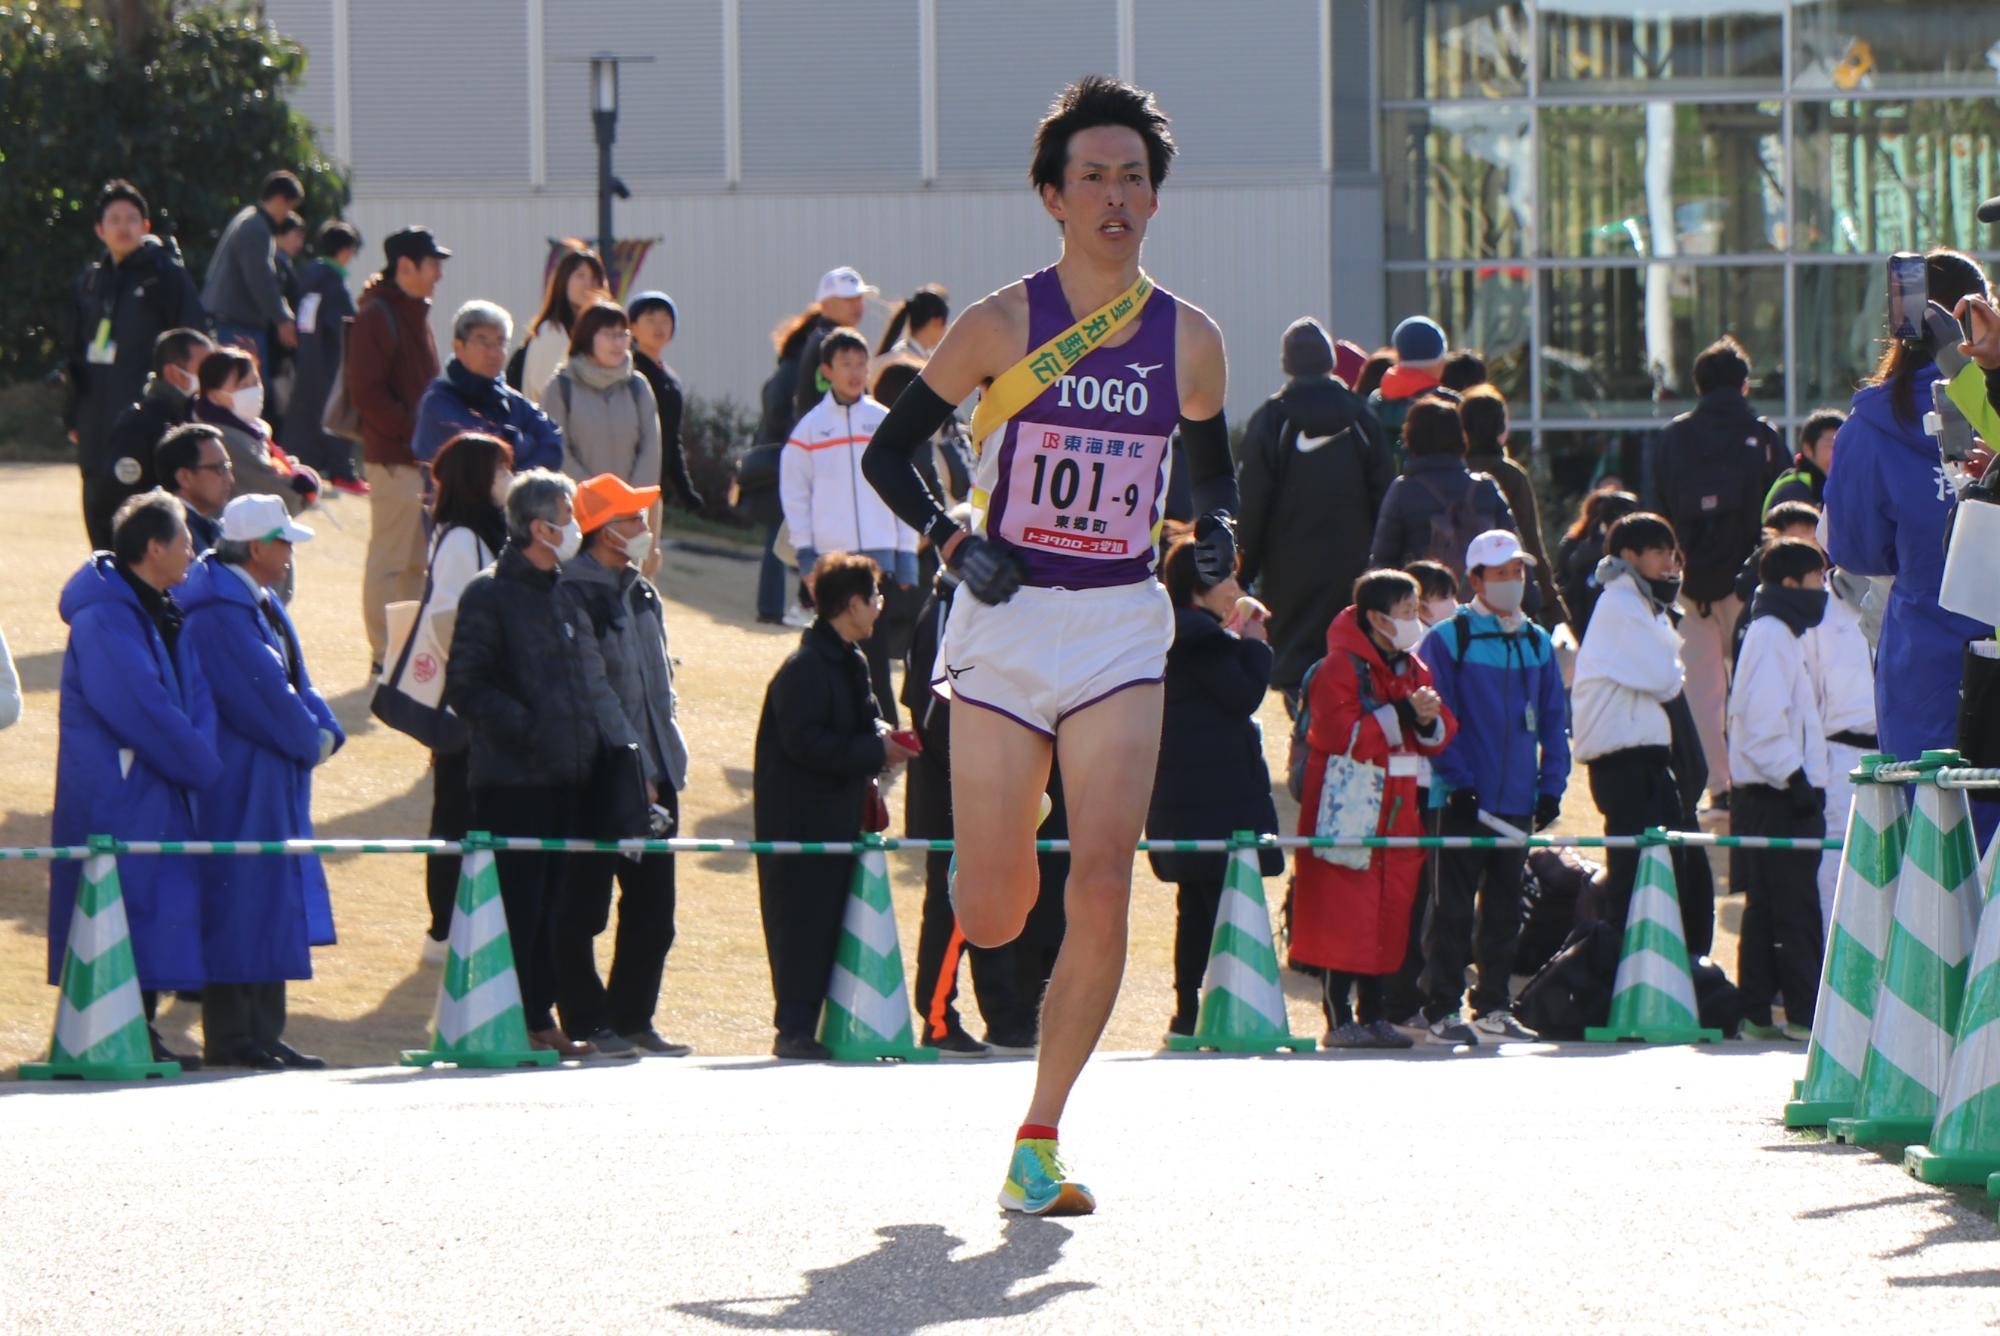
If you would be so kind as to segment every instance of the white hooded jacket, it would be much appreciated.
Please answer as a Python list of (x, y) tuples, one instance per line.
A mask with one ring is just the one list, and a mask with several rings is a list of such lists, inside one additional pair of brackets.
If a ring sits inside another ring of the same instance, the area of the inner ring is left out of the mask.
[(1817, 694), (1807, 662), (1806, 636), (1797, 635), (1781, 618), (1767, 615), (1753, 618), (1746, 632), (1731, 687), (1728, 709), (1728, 749), (1732, 782), (1786, 788), (1792, 774), (1803, 769), (1808, 784), (1824, 789), (1828, 776), (1828, 754)]
[(1576, 658), (1572, 697), (1574, 758), (1586, 763), (1611, 753), (1637, 747), (1671, 745), (1671, 728), (1664, 706), (1683, 690), (1685, 675), (1681, 657), (1682, 639), (1664, 612), (1657, 611), (1632, 574), (1620, 574), (1605, 585)]

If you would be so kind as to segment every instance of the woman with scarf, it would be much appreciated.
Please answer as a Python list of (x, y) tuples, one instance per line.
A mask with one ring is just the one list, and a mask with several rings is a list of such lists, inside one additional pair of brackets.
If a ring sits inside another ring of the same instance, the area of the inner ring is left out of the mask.
[(254, 357), (240, 349), (223, 345), (207, 355), (198, 374), (198, 393), (193, 410), (194, 419), (220, 429), (233, 473), (232, 497), (250, 494), (274, 494), (283, 498), (290, 513), (297, 514), (311, 504), (320, 491), (321, 481), (316, 471), (297, 463), (275, 445), (269, 425), (263, 420), (264, 388)]
[[(1380, 805), (1364, 834), (1419, 837), (1424, 831), (1417, 791), (1417, 757), (1437, 755), (1450, 741), (1458, 725), (1433, 688), (1428, 668), (1412, 652), (1423, 636), (1417, 580), (1398, 570), (1373, 570), (1355, 582), (1352, 605), (1336, 617), (1327, 633), (1327, 652), (1306, 686), (1308, 755), (1302, 795), (1300, 834), (1319, 834), (1321, 798), (1333, 760), (1341, 757), (1380, 771)], [(1325, 1047), (1408, 1048), (1411, 1041), (1394, 1030), (1385, 1013), (1385, 978), (1401, 968), (1408, 947), (1409, 921), (1425, 856), (1418, 848), (1367, 850), (1365, 863), (1354, 867), (1357, 850), (1312, 850), (1297, 859), (1291, 918), (1291, 963), (1324, 971)]]
[[(1673, 828), (1681, 822), (1684, 810), (1674, 772), (1673, 731), (1668, 706), (1681, 694), (1685, 678), (1675, 604), (1680, 591), (1678, 542), (1670, 524), (1658, 515), (1639, 511), (1614, 522), (1605, 538), (1607, 554), (1597, 566), (1598, 598), (1576, 660), (1572, 694), (1573, 755), (1587, 766), (1592, 797), (1602, 814), (1606, 835), (1637, 835), (1650, 827)], [(1608, 880), (1605, 919), (1622, 933), (1638, 866), (1637, 849), (1607, 850)], [(1707, 940), (1689, 921), (1685, 928), (1688, 941)], [(1683, 903), (1683, 920), (1690, 920), (1693, 900)]]
[(541, 397), (542, 407), (564, 434), (563, 471), (578, 482), (607, 472), (636, 487), (657, 486), (661, 470), (661, 430), (653, 389), (635, 367), (629, 319), (623, 309), (608, 301), (594, 304), (579, 315), (571, 337), (569, 357), (548, 381)]

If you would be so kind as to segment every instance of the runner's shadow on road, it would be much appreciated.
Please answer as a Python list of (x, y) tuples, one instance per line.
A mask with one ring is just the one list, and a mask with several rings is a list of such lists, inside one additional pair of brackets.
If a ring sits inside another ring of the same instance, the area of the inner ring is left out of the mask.
[(943, 1323), (1009, 1319), (1033, 1314), (1063, 1295), (1097, 1288), (1085, 1281), (1052, 1281), (1015, 1292), (1015, 1286), (1044, 1275), (1056, 1265), (1073, 1231), (1048, 1220), (1016, 1216), (1007, 1219), (1001, 1244), (985, 1253), (954, 1258), (965, 1242), (938, 1224), (903, 1224), (876, 1229), (882, 1242), (867, 1254), (835, 1266), (805, 1272), (806, 1292), (796, 1296), (745, 1297), (675, 1305), (678, 1312), (739, 1330), (816, 1331), (906, 1336)]

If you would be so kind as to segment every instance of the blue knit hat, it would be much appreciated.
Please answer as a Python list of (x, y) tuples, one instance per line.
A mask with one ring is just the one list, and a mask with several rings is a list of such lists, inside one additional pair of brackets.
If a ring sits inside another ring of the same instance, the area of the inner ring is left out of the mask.
[(1399, 323), (1391, 336), (1399, 363), (1422, 363), (1440, 360), (1446, 355), (1447, 345), (1445, 333), (1437, 323), (1425, 316), (1411, 316)]
[(667, 293), (657, 290), (648, 290), (639, 293), (630, 298), (627, 304), (627, 317), (634, 320), (646, 310), (656, 307), (664, 308), (677, 327), (678, 323), (677, 312), (674, 302)]

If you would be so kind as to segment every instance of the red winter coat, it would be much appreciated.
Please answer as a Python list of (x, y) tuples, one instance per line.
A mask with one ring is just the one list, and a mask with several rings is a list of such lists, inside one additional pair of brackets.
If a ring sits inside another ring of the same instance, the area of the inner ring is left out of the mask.
[[(1299, 834), (1313, 835), (1328, 758), (1347, 751), (1353, 737), (1353, 758), (1386, 768), (1378, 835), (1413, 836), (1423, 834), (1414, 757), (1442, 752), (1457, 729), (1449, 707), (1441, 709), (1439, 731), (1422, 741), (1406, 732), (1393, 706), (1432, 681), (1429, 670), (1414, 654), (1398, 656), (1392, 670), (1350, 606), (1328, 627), (1327, 653), (1308, 690), (1311, 715)], [(1304, 849), (1297, 860), (1291, 924), (1291, 955), (1294, 963), (1366, 975), (1384, 975), (1402, 967), (1407, 944), (1409, 920), (1426, 851), (1418, 849), (1376, 850), (1368, 867), (1359, 870), (1328, 863)]]

